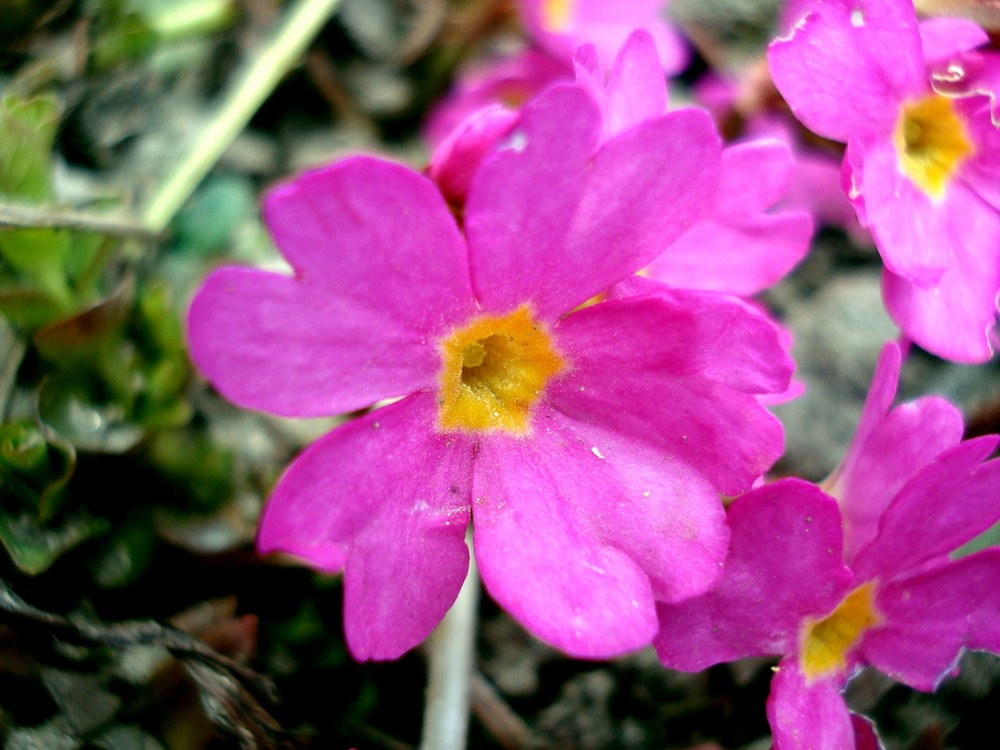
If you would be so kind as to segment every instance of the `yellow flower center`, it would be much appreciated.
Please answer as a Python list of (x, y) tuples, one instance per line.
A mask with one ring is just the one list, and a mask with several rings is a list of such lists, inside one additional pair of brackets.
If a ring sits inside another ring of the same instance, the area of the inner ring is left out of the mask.
[(531, 410), (549, 380), (566, 367), (564, 361), (554, 349), (550, 335), (541, 323), (535, 320), (526, 305), (505, 316), (481, 316), (441, 340), (442, 366), (439, 395), (438, 427), (447, 431), (485, 432), (501, 430), (521, 436), (529, 431)]
[(935, 93), (921, 99), (904, 103), (892, 137), (901, 171), (928, 196), (936, 199), (942, 197), (949, 181), (962, 163), (974, 150), (963, 122), (956, 113), (952, 101)]
[(804, 628), (800, 657), (803, 671), (807, 678), (811, 680), (838, 672), (846, 666), (846, 657), (849, 650), (854, 647), (864, 632), (879, 623), (881, 619), (874, 607), (874, 582), (867, 582), (848, 594), (833, 612), (821, 620), (807, 619)]
[(559, 32), (563, 31), (567, 28), (572, 10), (573, 0), (544, 0), (541, 7), (542, 25), (546, 30), (554, 32)]

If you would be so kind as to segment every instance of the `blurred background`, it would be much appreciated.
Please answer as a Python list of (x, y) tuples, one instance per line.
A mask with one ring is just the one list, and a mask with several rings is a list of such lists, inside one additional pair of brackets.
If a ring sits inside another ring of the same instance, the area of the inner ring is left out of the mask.
[[(338, 423), (338, 419), (289, 421), (241, 411), (222, 400), (193, 371), (185, 350), (184, 315), (191, 293), (210, 268), (223, 262), (280, 265), (258, 215), (259, 197), (275, 181), (351, 152), (378, 152), (423, 169), (454, 85), (473, 87), (478, 69), (533, 45), (514, 0), (0, 0), (0, 746), (12, 749), (406, 748), (418, 745), (427, 668), (419, 650), (389, 664), (356, 664), (342, 644), (340, 581), (284, 561), (255, 556), (253, 541), (259, 511), (278, 474), (300, 448)], [(650, 650), (605, 664), (572, 661), (533, 640), (484, 597), (481, 609), (470, 746), (477, 748), (676, 748), (765, 750), (771, 745), (764, 710), (772, 661), (741, 662), (690, 675), (667, 672)], [(823, 226), (805, 263), (762, 299), (793, 331), (804, 396), (777, 409), (786, 426), (788, 453), (775, 472), (819, 480), (836, 465), (853, 431), (880, 345), (897, 334), (880, 305), (878, 257), (858, 227)], [(760, 69), (762, 51), (774, 33), (779, 4), (771, 0), (676, 0), (664, 10), (691, 49), (671, 87), (672, 102), (693, 101), (715, 79), (735, 80), (740, 95), (714, 111), (726, 136), (738, 138), (755, 114), (783, 112)], [(850, 704), (876, 719), (888, 747), (903, 749), (983, 748), (1000, 714), (1000, 665), (995, 657), (967, 654), (962, 675), (934, 695), (918, 694), (867, 672), (850, 685)], [(904, 372), (904, 395), (940, 393), (963, 407), (971, 435), (1000, 430), (1000, 369), (994, 364), (963, 368), (917, 352)], [(839, 160), (835, 146), (807, 139), (808, 146)]]

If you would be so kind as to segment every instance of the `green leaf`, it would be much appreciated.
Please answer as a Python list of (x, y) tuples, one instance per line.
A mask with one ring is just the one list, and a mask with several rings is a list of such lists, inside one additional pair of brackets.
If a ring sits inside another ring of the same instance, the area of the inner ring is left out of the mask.
[(44, 437), (36, 425), (27, 419), (0, 425), (0, 466), (23, 474), (36, 475), (46, 472), (49, 468), (48, 447)]
[(135, 581), (146, 569), (152, 560), (156, 544), (156, 534), (148, 514), (141, 514), (115, 530), (113, 534), (102, 543), (99, 555), (92, 563), (92, 574), (97, 585), (107, 589), (124, 587)]
[(81, 514), (68, 518), (58, 527), (42, 526), (29, 512), (15, 515), (0, 511), (0, 541), (9, 554), (14, 565), (25, 574), (34, 575), (44, 572), (64, 554), (89, 538), (105, 533), (110, 529), (110, 521)]
[(17, 381), (17, 374), (20, 368), (26, 349), (25, 341), (17, 335), (8, 323), (0, 317), (0, 414), (7, 414), (7, 407)]
[(35, 288), (8, 285), (0, 287), (0, 313), (10, 324), (30, 329), (37, 328), (60, 318), (65, 314), (62, 303), (47, 293)]
[(57, 435), (42, 429), (31, 420), (21, 420), (0, 425), (0, 485), (7, 496), (15, 497), (43, 523), (51, 519), (59, 509), (64, 487), (75, 471), (76, 457), (74, 448)]
[(54, 98), (50, 96), (23, 99), (14, 95), (9, 95), (0, 99), (0, 194), (32, 202), (44, 202), (52, 198), (51, 167), (51, 155), (54, 138), (59, 119), (59, 108)]
[(53, 299), (66, 311), (72, 308), (73, 297), (67, 281), (66, 265), (71, 246), (69, 233), (50, 229), (11, 229), (0, 231), (0, 253), (5, 261), (35, 286)]
[(42, 421), (73, 444), (77, 449), (99, 453), (120, 454), (132, 448), (143, 438), (144, 432), (142, 427), (129, 421), (126, 409), (118, 403), (102, 403), (82, 383), (61, 377), (51, 377), (44, 382), (39, 393), (39, 411)]

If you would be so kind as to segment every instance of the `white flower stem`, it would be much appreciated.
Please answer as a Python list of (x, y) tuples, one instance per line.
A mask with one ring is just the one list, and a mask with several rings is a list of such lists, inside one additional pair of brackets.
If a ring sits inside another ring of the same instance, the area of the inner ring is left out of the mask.
[(470, 556), (469, 572), (455, 602), (428, 641), (429, 671), (421, 750), (465, 750), (470, 712), (470, 684), (475, 652), (475, 639), (479, 592), (479, 582), (474, 557)]

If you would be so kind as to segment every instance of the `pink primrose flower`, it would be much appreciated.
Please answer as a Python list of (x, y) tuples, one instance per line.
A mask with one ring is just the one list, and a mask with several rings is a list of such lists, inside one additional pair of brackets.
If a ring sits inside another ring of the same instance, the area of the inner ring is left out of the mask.
[(910, 0), (798, 0), (791, 9), (789, 35), (770, 45), (769, 60), (774, 81), (800, 121), (822, 136), (847, 143), (843, 182), (862, 223), (869, 227), (886, 267), (882, 290), (888, 311), (907, 336), (938, 356), (965, 362), (985, 361), (992, 355), (989, 333), (995, 322), (1000, 276), (1000, 135), (989, 108), (998, 78), (991, 60), (980, 63), (991, 70), (975, 77), (979, 87), (967, 86), (962, 96), (941, 85), (933, 70), (962, 70), (963, 54), (986, 37), (970, 23), (951, 19), (918, 26)]
[(500, 148), (482, 161), (471, 181), (461, 229), (432, 182), (404, 167), (362, 155), (310, 172), (276, 188), (265, 200), (264, 220), (295, 275), (222, 267), (208, 278), (190, 306), (189, 333), (193, 360), (225, 397), (245, 407), (291, 416), (335, 414), (402, 397), (330, 432), (302, 453), (281, 477), (264, 511), (258, 538), (260, 551), (286, 551), (325, 571), (344, 571), (346, 641), (356, 659), (393, 659), (423, 640), (452, 603), (467, 573), (466, 529), (471, 519), (475, 552), (484, 585), (496, 600), (535, 635), (577, 657), (604, 657), (648, 644), (656, 630), (655, 599), (673, 601), (701, 593), (717, 579), (729, 536), (719, 495), (743, 492), (779, 456), (783, 444), (780, 424), (758, 404), (757, 395), (785, 389), (792, 366), (773, 329), (726, 298), (683, 292), (577, 306), (641, 268), (692, 223), (717, 183), (721, 147), (707, 115), (689, 110), (662, 115), (601, 143), (599, 110), (584, 89), (560, 84), (529, 104)]
[[(956, 410), (939, 399), (925, 399), (888, 410), (898, 379), (901, 351), (892, 343), (883, 350), (858, 431), (836, 482), (842, 505), (816, 487), (796, 479), (782, 480), (742, 495), (730, 507), (731, 546), (721, 580), (711, 592), (684, 602), (659, 604), (660, 631), (653, 644), (667, 667), (695, 671), (716, 663), (753, 655), (781, 655), (767, 707), (776, 750), (849, 750), (878, 746), (871, 729), (848, 711), (840, 691), (856, 671), (866, 664), (918, 690), (933, 690), (944, 677), (953, 673), (963, 649), (1000, 650), (1000, 548), (992, 548), (952, 561), (949, 554), (1000, 519), (1000, 460), (984, 461), (1000, 442), (995, 435), (961, 442)], [(862, 504), (871, 501), (880, 515), (875, 520)]]
[[(723, 150), (721, 179), (706, 212), (676, 241), (647, 267), (645, 275), (674, 287), (718, 291), (746, 297), (773, 285), (791, 271), (808, 251), (813, 227), (808, 213), (800, 209), (769, 211), (781, 198), (791, 182), (794, 165), (788, 146), (774, 139), (760, 139), (731, 145)], [(577, 54), (577, 81), (588, 88), (602, 107), (604, 138), (610, 138), (650, 118), (658, 117), (667, 110), (667, 91), (651, 36), (642, 30), (630, 34), (606, 80), (593, 47), (582, 47)]]
[(519, 0), (519, 6), (524, 24), (532, 40), (555, 57), (568, 62), (572, 61), (577, 47), (583, 44), (593, 44), (602, 69), (609, 70), (624, 42), (635, 29), (645, 29), (653, 40), (660, 71), (669, 74), (678, 73), (686, 67), (689, 57), (689, 50), (683, 38), (667, 20), (667, 8), (670, 0), (621, 0), (611, 3), (606, 0)]

